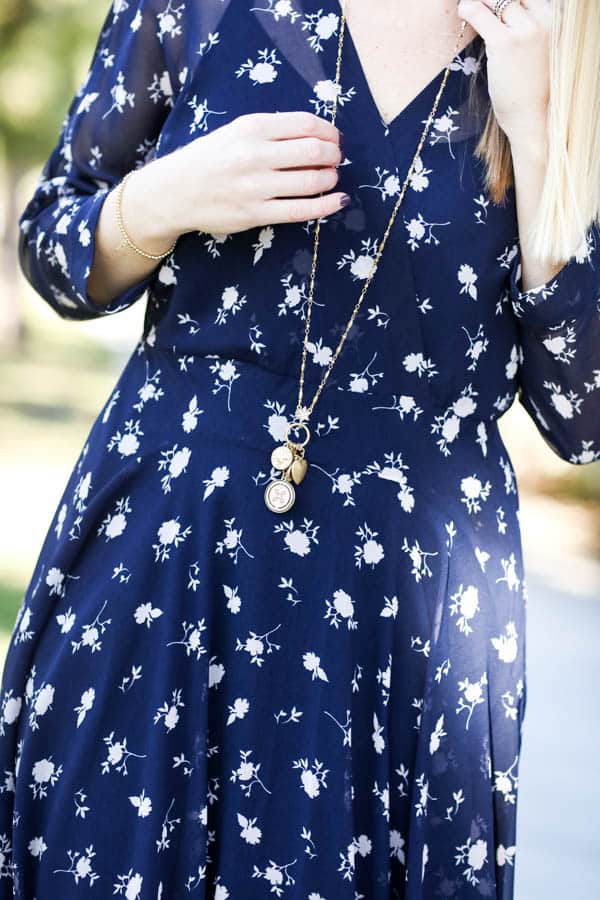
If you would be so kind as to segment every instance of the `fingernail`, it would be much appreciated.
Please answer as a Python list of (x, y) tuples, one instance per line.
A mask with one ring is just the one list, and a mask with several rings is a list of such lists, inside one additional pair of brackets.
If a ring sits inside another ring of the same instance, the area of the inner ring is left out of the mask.
[(346, 194), (343, 194), (340, 199), (340, 206), (343, 207), (347, 206), (351, 203), (351, 199), (350, 195)]

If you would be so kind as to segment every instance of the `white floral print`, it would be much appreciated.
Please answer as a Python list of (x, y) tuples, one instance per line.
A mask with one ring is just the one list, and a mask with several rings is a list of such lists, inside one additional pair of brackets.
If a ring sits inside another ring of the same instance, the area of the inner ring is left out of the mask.
[[(296, 412), (303, 332), (307, 321), (315, 221), (268, 223), (229, 234), (188, 232), (154, 270), (101, 307), (88, 292), (98, 218), (106, 194), (127, 173), (249, 113), (306, 112), (329, 118), (333, 109), (340, 8), (334, 0), (255, 0), (251, 3), (113, 0), (89, 68), (19, 223), (24, 271), (41, 298), (65, 321), (114, 315), (145, 298), (143, 331), (86, 439), (59, 501), (13, 628), (0, 691), (0, 885), (29, 897), (121, 896), (125, 900), (236, 900), (241, 897), (337, 900), (479, 896), (507, 900), (513, 897), (521, 729), (525, 710), (525, 581), (516, 478), (497, 423), (513, 402), (522, 402), (544, 440), (564, 459), (579, 465), (600, 459), (600, 230), (592, 227), (555, 278), (531, 291), (522, 290), (520, 245), (512, 190), (503, 206), (492, 201), (473, 153), (483, 125), (467, 104), (467, 87), (486, 95), (479, 36), (455, 56), (437, 113), (408, 180), (402, 208), (378, 261), (377, 249), (441, 80), (441, 71), (389, 122), (382, 121), (350, 32), (344, 43), (336, 123), (344, 133), (338, 188), (350, 193), (352, 204), (320, 220), (321, 238), (300, 415), (310, 428), (306, 472), (291, 510), (277, 517), (263, 503), (274, 447), (283, 442)], [(334, 354), (356, 300), (370, 276), (374, 276), (318, 402), (307, 420), (306, 409)]]

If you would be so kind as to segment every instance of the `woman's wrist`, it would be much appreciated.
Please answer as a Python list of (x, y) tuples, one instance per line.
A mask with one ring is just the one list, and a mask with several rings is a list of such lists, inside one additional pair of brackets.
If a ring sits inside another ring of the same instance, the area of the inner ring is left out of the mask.
[(123, 192), (121, 209), (124, 226), (129, 237), (135, 245), (150, 254), (161, 254), (167, 251), (183, 232), (180, 223), (176, 221), (177, 211), (176, 206), (172, 201), (175, 194), (173, 182), (174, 167), (169, 157), (159, 157), (133, 172)]
[(528, 165), (542, 162), (544, 169), (548, 158), (548, 144), (547, 127), (544, 126), (538, 130), (525, 131), (517, 135), (509, 136), (509, 141), (511, 149), (511, 153), (514, 165), (518, 165), (522, 162)]

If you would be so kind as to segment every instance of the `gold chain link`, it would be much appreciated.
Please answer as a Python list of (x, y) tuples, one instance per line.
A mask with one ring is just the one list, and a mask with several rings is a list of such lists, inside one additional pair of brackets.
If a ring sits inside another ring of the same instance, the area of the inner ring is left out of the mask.
[[(318, 252), (320, 228), (320, 218), (316, 219), (314, 244), (305, 331), (303, 347), (297, 407), (294, 422), (305, 422), (311, 414), (346, 339), (377, 267), (388, 237), (403, 199), (417, 159), (428, 134), (439, 104), (440, 99), (447, 81), (452, 63), (458, 53), (458, 49), (467, 23), (463, 20), (452, 59), (445, 69), (443, 78), (437, 93), (397, 201), (377, 250), (371, 270), (330, 362), (311, 402), (308, 407), (302, 407), (305, 368)], [(342, 9), (336, 66), (336, 89), (334, 94), (332, 124), (335, 124), (340, 81), (341, 58), (346, 20), (345, 8), (346, 4), (345, 0), (341, 0)]]

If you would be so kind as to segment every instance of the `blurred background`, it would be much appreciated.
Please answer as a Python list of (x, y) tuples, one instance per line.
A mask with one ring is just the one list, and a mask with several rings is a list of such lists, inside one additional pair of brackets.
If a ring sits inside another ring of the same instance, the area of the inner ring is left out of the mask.
[[(62, 491), (92, 423), (108, 396), (142, 329), (143, 301), (116, 316), (84, 323), (62, 320), (31, 290), (19, 272), (16, 243), (18, 217), (32, 193), (41, 168), (57, 140), (63, 116), (86, 71), (109, 3), (78, 0), (0, 0), (0, 667), (18, 608)], [(578, 468), (560, 460), (547, 446), (524, 410), (516, 402), (500, 424), (518, 478), (528, 591), (528, 698), (520, 776), (516, 870), (516, 900), (564, 900), (565, 895), (587, 900), (600, 897), (600, 652), (600, 462)]]

